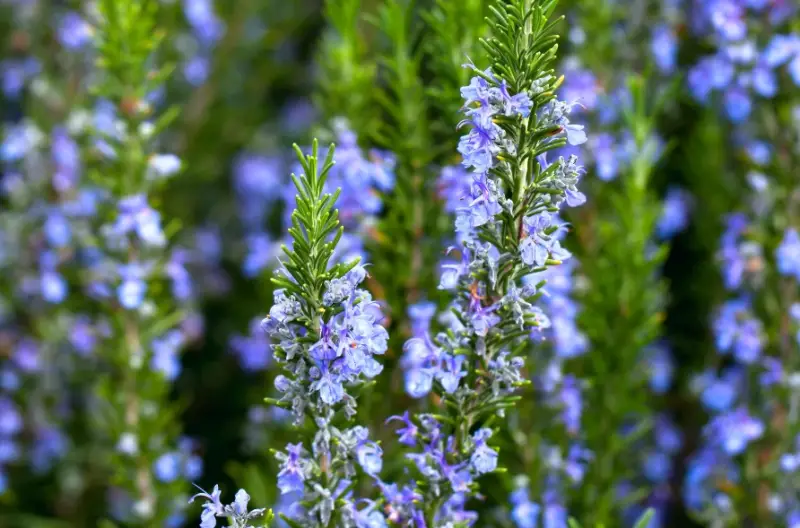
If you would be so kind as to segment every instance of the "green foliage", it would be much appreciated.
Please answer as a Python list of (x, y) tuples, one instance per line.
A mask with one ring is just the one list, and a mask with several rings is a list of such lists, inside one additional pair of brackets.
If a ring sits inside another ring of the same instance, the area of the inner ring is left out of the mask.
[[(507, 82), (512, 93), (517, 93), (524, 89), (528, 89), (534, 81), (552, 73), (550, 66), (556, 57), (558, 36), (554, 31), (563, 18), (557, 17), (551, 20), (551, 16), (559, 0), (513, 0), (507, 3), (497, 1), (489, 8), (493, 15), (488, 21), (492, 34), (490, 38), (481, 40), (487, 51), (493, 72), (498, 75)], [(544, 96), (556, 89), (557, 83), (554, 79), (541, 87)]]
[(127, 2), (120, 2), (116, 0), (103, 0), (98, 3), (99, 24), (96, 29), (95, 43), (98, 53), (97, 66), (108, 74), (98, 90), (108, 97), (120, 100), (127, 98), (134, 98), (139, 101), (155, 86), (159, 86), (169, 74), (169, 69), (152, 70), (152, 62), (157, 59), (154, 55), (162, 45), (165, 35), (157, 26), (157, 16), (159, 5), (158, 0), (142, 0)]
[[(659, 276), (668, 248), (664, 244), (653, 248), (656, 224), (660, 215), (660, 202), (649, 185), (658, 159), (653, 134), (659, 105), (648, 100), (649, 89), (642, 78), (632, 77), (629, 83), (633, 103), (624, 112), (627, 127), (633, 131), (636, 152), (630, 168), (619, 176), (619, 185), (608, 184), (596, 194), (592, 207), (583, 212), (592, 217), (579, 220), (584, 227), (579, 233), (577, 251), (582, 275), (588, 280), (580, 298), (583, 310), (579, 320), (590, 342), (590, 352), (572, 364), (582, 379), (595, 380), (585, 395), (585, 415), (592, 418), (585, 421), (586, 444), (595, 454), (595, 460), (589, 465), (577, 511), (585, 512), (585, 520), (607, 525), (619, 516), (622, 505), (616, 496), (614, 482), (635, 476), (638, 469), (630, 460), (636, 445), (647, 436), (652, 425), (645, 418), (657, 404), (657, 398), (650, 393), (645, 360), (647, 349), (661, 335), (666, 298), (666, 283)], [(622, 434), (632, 417), (636, 417), (635, 430)]]
[(461, 87), (467, 85), (472, 74), (469, 68), (465, 68), (465, 62), (469, 60), (479, 64), (484, 62), (484, 49), (480, 43), (480, 39), (488, 35), (488, 27), (486, 18), (488, 1), (482, 0), (436, 0), (432, 6), (421, 14), (427, 25), (427, 32), (424, 44), (426, 51), (426, 61), (429, 71), (425, 72), (435, 80), (428, 85), (428, 92), (440, 118), (432, 120), (431, 126), (443, 139), (439, 141), (445, 160), (452, 151), (451, 143), (456, 144), (459, 132), (452, 124), (460, 120), (459, 112), (462, 105), (460, 94)]
[[(655, 514), (655, 510), (649, 509), (644, 512), (636, 522), (632, 528), (647, 528), (649, 525)], [(572, 517), (568, 521), (569, 528), (587, 528), (592, 525), (582, 525)], [(598, 524), (594, 526), (597, 528), (605, 528), (609, 525), (602, 524)]]
[(363, 21), (363, 6), (361, 0), (325, 0), (325, 18), (329, 25), (324, 37), (318, 62), (320, 70), (319, 88), (315, 96), (316, 105), (322, 112), (325, 122), (337, 117), (346, 117), (356, 133), (361, 137), (370, 137), (380, 124), (377, 113), (372, 109), (377, 71), (377, 66), (368, 50), (374, 43), (369, 41), (374, 37), (367, 31), (369, 27)]
[(293, 146), (304, 172), (298, 176), (293, 174), (292, 178), (298, 193), (296, 207), (292, 214), (292, 226), (288, 229), (293, 241), (292, 249), (282, 246), (282, 251), (288, 260), (284, 264), (285, 276), (277, 275), (272, 280), (275, 285), (304, 299), (305, 321), (309, 328), (317, 327), (319, 313), (324, 311), (321, 301), (326, 281), (341, 277), (358, 264), (358, 260), (345, 264), (339, 263), (328, 269), (333, 252), (343, 233), (343, 227), (339, 226), (338, 213), (334, 206), (339, 194), (338, 188), (333, 194), (323, 192), (326, 178), (333, 165), (334, 145), (330, 146), (320, 169), (318, 143), (315, 138), (310, 155), (304, 155), (298, 145)]

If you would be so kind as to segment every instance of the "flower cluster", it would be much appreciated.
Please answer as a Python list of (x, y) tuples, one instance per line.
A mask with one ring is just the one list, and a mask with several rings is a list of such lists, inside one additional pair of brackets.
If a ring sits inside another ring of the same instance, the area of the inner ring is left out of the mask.
[(215, 14), (212, 0), (183, 0), (183, 14), (191, 30), (191, 37), (184, 42), (181, 51), (183, 58), (182, 71), (186, 81), (195, 86), (203, 84), (209, 76), (211, 56), (215, 45), (224, 36), (226, 29), (225, 23)]
[[(706, 31), (716, 53), (701, 59), (689, 76), (689, 87), (700, 101), (707, 101), (711, 93), (720, 92), (726, 116), (737, 125), (733, 130), (741, 160), (742, 176), (751, 191), (736, 213), (727, 216), (718, 254), (724, 286), (730, 297), (717, 308), (712, 325), (717, 353), (725, 359), (715, 363), (695, 378), (693, 387), (710, 418), (703, 431), (704, 442), (691, 458), (684, 485), (684, 502), (697, 517), (724, 525), (746, 522), (796, 524), (800, 507), (796, 494), (787, 490), (797, 473), (791, 462), (800, 430), (792, 409), (798, 393), (794, 378), (799, 308), (794, 293), (797, 281), (800, 244), (794, 215), (796, 183), (789, 174), (793, 172), (775, 153), (796, 151), (796, 137), (790, 128), (769, 126), (766, 122), (787, 122), (778, 100), (795, 92), (800, 80), (796, 29), (790, 23), (798, 7), (790, 2), (749, 2), (728, 0), (695, 5), (697, 31)], [(761, 499), (744, 498), (735, 492), (740, 489), (760, 489)]]
[[(50, 470), (71, 445), (62, 428), (74, 418), (72, 405), (54, 404), (67, 391), (81, 356), (92, 354), (96, 343), (94, 332), (104, 330), (103, 324), (94, 329), (89, 319), (66, 306), (70, 290), (68, 278), (81, 263), (80, 249), (89, 231), (89, 220), (95, 209), (96, 193), (78, 188), (81, 165), (76, 143), (63, 127), (55, 128), (49, 138), (32, 122), (26, 121), (8, 127), (0, 146), (4, 168), (0, 198), (5, 206), (0, 215), (0, 268), (4, 277), (0, 284), (0, 339), (9, 359), (2, 361), (3, 382), (0, 386), (0, 398), (3, 402), (3, 455), (0, 460), (0, 474), (4, 475), (5, 464), (27, 462), (37, 475)], [(24, 430), (29, 430), (34, 440), (27, 450), (17, 443)], [(82, 333), (89, 339), (80, 339)]]
[(379, 374), (382, 368), (374, 356), (383, 354), (387, 348), (388, 333), (380, 323), (383, 317), (378, 305), (367, 291), (357, 288), (367, 275), (364, 266), (357, 265), (344, 276), (327, 282), (322, 301), (324, 309), (334, 314), (328, 320), (320, 319), (317, 323), (319, 339), (305, 348), (300, 341), (308, 335), (308, 329), (303, 323), (302, 315), (308, 311), (299, 298), (278, 289), (275, 294), (275, 303), (262, 323), (262, 327), (275, 344), (273, 351), (282, 368), (295, 375), (291, 377), (280, 376), (275, 380), (276, 387), (282, 394), (281, 401), (290, 403), (297, 421), (301, 421), (308, 406), (314, 414), (323, 414), (326, 408), (343, 403), (348, 415), (355, 414), (355, 401), (345, 392), (345, 386), (354, 387)]
[[(492, 429), (480, 428), (466, 438), (466, 445), (458, 446), (455, 436), (446, 434), (435, 417), (425, 414), (416, 417), (419, 426), (406, 414), (390, 418), (388, 422), (399, 421), (404, 425), (397, 432), (400, 444), (419, 449), (420, 452), (408, 453), (406, 457), (424, 478), (420, 491), (397, 492), (395, 486), (381, 482), (380, 486), (385, 494), (389, 520), (394, 523), (407, 523), (414, 526), (428, 526), (431, 519), (426, 516), (426, 506), (422, 501), (425, 496), (439, 497), (441, 504), (434, 514), (432, 526), (443, 526), (467, 523), (471, 526), (477, 519), (477, 514), (464, 509), (467, 496), (476, 488), (475, 480), (482, 475), (496, 470), (498, 466), (498, 452), (487, 443), (492, 436)], [(469, 452), (469, 457), (462, 460), (458, 450)], [(395, 493), (386, 493), (386, 490), (395, 490)], [(446, 488), (452, 492), (446, 493)]]
[[(388, 337), (380, 307), (366, 290), (358, 288), (368, 273), (357, 261), (333, 265), (332, 258), (343, 231), (337, 230), (338, 218), (333, 209), (336, 195), (324, 194), (326, 180), (333, 166), (333, 147), (328, 150), (326, 161), (320, 172), (317, 166), (318, 147), (315, 143), (310, 156), (299, 156), (303, 171), (299, 177), (293, 176), (298, 196), (297, 208), (292, 213), (293, 226), (290, 230), (294, 248), (284, 250), (290, 260), (279, 270), (273, 306), (261, 325), (272, 341), (273, 356), (284, 372), (275, 379), (275, 386), (281, 396), (274, 404), (291, 410), (296, 426), (302, 426), (309, 416), (314, 424), (314, 434), (308, 443), (289, 444), (285, 452), (275, 453), (280, 465), (278, 484), (282, 494), (300, 493), (303, 508), (294, 512), (294, 520), (306, 526), (329, 526), (331, 522), (344, 522), (356, 515), (357, 510), (350, 498), (351, 483), (359, 467), (366, 475), (376, 475), (382, 467), (382, 449), (369, 438), (367, 429), (359, 425), (344, 429), (333, 424), (340, 412), (349, 420), (356, 414), (356, 400), (352, 392), (381, 372), (382, 366), (374, 357), (386, 353)], [(328, 241), (333, 232), (336, 239)]]
[(691, 92), (700, 102), (708, 101), (713, 94), (720, 94), (725, 113), (732, 122), (741, 123), (749, 118), (754, 108), (754, 97), (770, 100), (778, 94), (780, 70), (785, 66), (796, 86), (800, 86), (800, 41), (795, 33), (769, 35), (770, 28), (777, 30), (787, 22), (797, 11), (797, 6), (789, 2), (770, 2), (746, 0), (693, 1), (692, 29), (698, 34), (708, 39), (714, 48), (714, 54), (702, 58), (689, 72), (688, 83)]
[(264, 508), (250, 510), (248, 506), (251, 496), (242, 488), (236, 493), (233, 503), (224, 506), (221, 501), (221, 490), (215, 485), (214, 489), (209, 493), (201, 489), (201, 493), (197, 494), (190, 499), (190, 503), (199, 498), (205, 499), (201, 516), (200, 528), (216, 528), (218, 518), (224, 518), (228, 520), (228, 525), (237, 528), (248, 528), (252, 519), (266, 517), (266, 527), (271, 519), (271, 513)]
[[(463, 510), (467, 500), (478, 492), (477, 476), (497, 470), (498, 451), (487, 442), (494, 431), (485, 425), (491, 416), (504, 416), (517, 388), (525, 384), (521, 351), (526, 351), (531, 333), (550, 326), (550, 321), (534, 303), (540, 295), (541, 283), (523, 282), (522, 277), (545, 270), (571, 256), (559, 243), (557, 213), (562, 205), (577, 206), (586, 200), (576, 186), (583, 171), (574, 156), (548, 163), (543, 153), (566, 143), (579, 144), (587, 140), (582, 126), (571, 123), (568, 117), (573, 105), (556, 100), (551, 91), (556, 79), (545, 69), (522, 72), (510, 69), (496, 56), (498, 70), (514, 73), (515, 84), (489, 70), (481, 71), (470, 65), (475, 75), (462, 90), (467, 131), (457, 146), (467, 170), (447, 169), (447, 181), (443, 182), (447, 206), (454, 211), (459, 246), (452, 249), (461, 259), (443, 264), (439, 288), (450, 293), (452, 300), (444, 329), (433, 338), (427, 333), (413, 337), (404, 345), (405, 389), (416, 398), (435, 391), (441, 398), (446, 420), (429, 415), (395, 417), (405, 426), (397, 431), (402, 443), (420, 450), (407, 455), (414, 463), (417, 477), (410, 493), (399, 492), (388, 498), (390, 514), (414, 526), (442, 526), (475, 522), (476, 514)], [(533, 45), (547, 34), (543, 26), (522, 45)], [(498, 7), (498, 24), (514, 25), (514, 18), (502, 16), (506, 7)]]
[[(797, 429), (790, 421), (782, 431), (775, 447), (763, 443), (772, 435), (771, 428), (777, 416), (781, 416), (783, 391), (796, 392), (786, 368), (790, 365), (771, 353), (773, 347), (759, 314), (760, 306), (759, 295), (765, 284), (765, 271), (761, 265), (763, 250), (760, 244), (750, 238), (753, 228), (742, 214), (729, 217), (727, 229), (722, 238), (720, 256), (726, 285), (730, 291), (738, 296), (726, 302), (718, 309), (713, 325), (716, 348), (720, 355), (730, 356), (730, 361), (715, 369), (706, 370), (694, 380), (693, 386), (710, 418), (704, 429), (704, 443), (691, 459), (684, 486), (684, 495), (687, 506), (703, 518), (732, 523), (745, 507), (728, 493), (729, 488), (760, 483), (768, 493), (770, 505), (764, 516), (784, 516), (791, 519), (798, 506), (792, 493), (784, 493), (781, 481), (791, 478), (795, 471), (790, 465), (753, 482), (752, 477), (741, 470), (745, 460), (751, 457), (777, 462), (780, 457), (791, 456)], [(791, 277), (790, 257), (786, 256), (786, 241), (793, 236), (789, 232), (775, 250), (777, 272)], [(795, 303), (789, 309), (790, 328), (798, 327), (800, 309)]]

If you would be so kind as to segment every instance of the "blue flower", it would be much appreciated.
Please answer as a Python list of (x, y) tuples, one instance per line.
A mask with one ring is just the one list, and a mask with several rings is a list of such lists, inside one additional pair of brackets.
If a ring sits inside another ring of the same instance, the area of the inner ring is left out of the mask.
[(675, 69), (677, 56), (677, 39), (674, 30), (669, 26), (663, 23), (656, 26), (653, 30), (651, 40), (651, 52), (655, 60), (656, 65), (661, 73), (670, 73)]
[(341, 401), (344, 396), (344, 389), (341, 383), (328, 369), (324, 369), (320, 374), (320, 378), (311, 384), (311, 390), (319, 392), (320, 398), (323, 402), (329, 405), (333, 405)]
[(432, 390), (435, 371), (431, 369), (421, 368), (406, 370), (405, 377), (405, 389), (408, 394), (415, 398), (420, 398), (428, 394)]
[(532, 102), (527, 93), (519, 93), (512, 96), (509, 94), (507, 84), (504, 79), (500, 84), (499, 90), (505, 116), (515, 116), (528, 117), (532, 108)]
[(490, 329), (499, 323), (501, 319), (495, 312), (499, 306), (495, 305), (486, 307), (482, 306), (480, 300), (474, 297), (470, 302), (470, 309), (469, 318), (473, 329), (476, 335), (483, 337), (487, 335)]
[(544, 266), (546, 261), (550, 256), (550, 251), (558, 245), (558, 241), (549, 236), (546, 231), (551, 225), (551, 216), (547, 213), (541, 213), (534, 216), (528, 216), (524, 218), (525, 236), (520, 244), (520, 254), (523, 262), (529, 266), (540, 267)]
[(156, 211), (150, 208), (144, 195), (140, 194), (127, 197), (120, 200), (118, 217), (110, 232), (116, 236), (124, 236), (131, 232), (135, 231), (142, 242), (155, 247), (163, 247), (166, 243), (166, 239), (161, 227), (160, 214)]
[(466, 376), (467, 372), (463, 368), (466, 358), (460, 355), (454, 356), (444, 355), (442, 358), (440, 368), (436, 373), (436, 378), (438, 379), (446, 393), (454, 393), (458, 387), (460, 379)]
[(543, 528), (568, 528), (566, 508), (560, 503), (552, 492), (545, 501), (543, 513)]
[(182, 165), (180, 158), (173, 154), (157, 154), (150, 157), (148, 161), (148, 165), (154, 175), (155, 175), (159, 178), (167, 178), (179, 172)]
[(14, 435), (21, 431), (23, 424), (22, 417), (13, 401), (9, 398), (0, 395), (0, 434), (6, 437), (9, 437)]
[(717, 0), (709, 3), (707, 7), (711, 23), (715, 30), (725, 39), (731, 41), (737, 41), (743, 39), (747, 33), (747, 26), (744, 17), (746, 8), (738, 2), (734, 0)]
[(438, 289), (445, 290), (452, 290), (456, 288), (460, 278), (469, 273), (469, 252), (465, 250), (462, 250), (462, 259), (460, 263), (456, 264), (445, 263), (441, 267), (442, 270), (438, 287)]
[(42, 297), (48, 302), (56, 304), (63, 302), (66, 297), (68, 290), (67, 284), (63, 277), (58, 272), (46, 270), (41, 274), (41, 289)]
[(260, 319), (253, 319), (250, 324), (248, 336), (235, 335), (230, 342), (231, 347), (238, 357), (240, 363), (245, 370), (252, 372), (264, 370), (269, 365), (271, 357), (271, 347), (268, 339), (260, 329)]
[(718, 412), (726, 411), (732, 407), (738, 397), (742, 381), (742, 372), (738, 369), (727, 369), (721, 377), (717, 378), (710, 375), (701, 377), (702, 391), (701, 400), (705, 407), (713, 411)]
[(377, 476), (380, 472), (382, 468), (382, 459), (383, 451), (377, 443), (370, 441), (366, 441), (361, 443), (356, 449), (356, 457), (363, 470), (369, 475), (373, 476)]
[(678, 188), (671, 188), (668, 191), (663, 203), (663, 209), (656, 228), (658, 236), (663, 239), (668, 239), (681, 232), (686, 229), (689, 219), (689, 211), (691, 199), (688, 193), (682, 189)]
[(416, 336), (421, 336), (427, 333), (430, 328), (430, 323), (437, 311), (437, 307), (435, 303), (428, 301), (422, 301), (409, 305), (407, 309), (407, 313), (411, 323), (412, 330), (412, 334)]
[(472, 469), (479, 475), (491, 472), (497, 468), (498, 454), (495, 450), (488, 446), (486, 442), (492, 435), (492, 431), (487, 428), (482, 428), (472, 435), (474, 446), (473, 450), (470, 456), (470, 464)]
[(179, 350), (184, 344), (185, 340), (184, 336), (180, 330), (171, 330), (162, 337), (154, 339), (151, 344), (153, 352), (151, 359), (151, 366), (156, 372), (160, 372), (164, 375), (166, 379), (172, 381), (178, 376), (181, 370), (181, 366), (178, 354)]
[(173, 452), (162, 454), (154, 463), (153, 470), (156, 478), (163, 482), (168, 483), (175, 481), (181, 475), (181, 453)]
[(404, 422), (405, 427), (399, 429), (395, 432), (398, 436), (398, 440), (402, 445), (415, 446), (419, 435), (419, 430), (415, 424), (411, 421), (408, 410), (401, 416), (392, 416), (385, 422), (388, 423), (396, 420)]
[(773, 36), (769, 43), (763, 51), (762, 58), (766, 65), (772, 68), (784, 65), (794, 57), (800, 55), (800, 37), (794, 34), (786, 35), (777, 34)]
[(644, 475), (653, 482), (658, 483), (666, 482), (670, 477), (672, 469), (672, 460), (668, 454), (661, 452), (651, 452), (646, 455), (643, 467)]
[[(491, 87), (485, 78), (479, 76), (475, 76), (471, 78), (469, 85), (460, 89), (461, 96), (464, 100), (464, 105), (471, 105), (474, 103), (478, 103), (481, 107), (486, 107), (491, 105), (489, 99), (492, 94)], [(490, 70), (486, 72), (490, 75)]]
[(745, 90), (737, 87), (733, 87), (726, 91), (723, 98), (723, 103), (728, 117), (735, 123), (741, 123), (750, 116), (752, 109), (752, 100)]
[(54, 210), (48, 214), (44, 224), (44, 232), (47, 239), (50, 244), (55, 247), (60, 248), (67, 246), (70, 242), (72, 237), (72, 230), (69, 221), (60, 211)]
[(729, 455), (737, 455), (743, 452), (750, 443), (761, 438), (765, 430), (763, 422), (749, 414), (746, 408), (739, 408), (716, 417), (706, 428), (705, 433)]
[(117, 296), (121, 305), (127, 309), (134, 309), (139, 308), (144, 300), (144, 296), (147, 290), (147, 286), (144, 280), (151, 270), (150, 264), (145, 264), (134, 262), (119, 265), (118, 272), (121, 278), (121, 282), (117, 289)]
[(183, 5), (184, 14), (188, 22), (192, 27), (199, 41), (205, 45), (211, 45), (217, 42), (222, 36), (225, 30), (224, 24), (219, 19), (213, 11), (213, 6), (210, 0), (184, 0)]
[(511, 517), (517, 528), (538, 528), (539, 524), (539, 517), (541, 512), (541, 508), (538, 504), (531, 501), (527, 489), (520, 488), (511, 493), (511, 499), (512, 508)]
[(758, 94), (764, 97), (771, 98), (777, 93), (778, 89), (777, 79), (772, 70), (765, 67), (758, 67), (753, 70), (752, 75), (752, 82), (754, 91)]
[(761, 322), (750, 315), (748, 302), (743, 299), (730, 301), (723, 305), (713, 325), (716, 338), (717, 349), (723, 353), (732, 351), (735, 357), (740, 361), (747, 363), (753, 363), (760, 357), (763, 346), (763, 332)]
[(92, 31), (88, 23), (77, 14), (73, 12), (68, 12), (61, 19), (58, 29), (58, 38), (60, 42), (66, 49), (73, 50), (79, 49), (92, 41)]
[(776, 250), (775, 258), (778, 270), (781, 274), (792, 276), (800, 280), (800, 236), (794, 228), (787, 229), (779, 246)]
[(281, 464), (278, 476), (278, 487), (282, 495), (295, 491), (303, 491), (306, 477), (308, 462), (305, 458), (305, 451), (301, 443), (295, 444), (288, 444), (286, 450), (286, 454), (281, 454), (280, 460)]
[(458, 151), (464, 157), (462, 162), (465, 167), (472, 168), (476, 173), (481, 174), (485, 173), (494, 166), (494, 155), (499, 152), (499, 148), (496, 143), (499, 138), (502, 134), (502, 130), (498, 126), (493, 123), (489, 123), (486, 129), (474, 126), (466, 136), (462, 136), (458, 145)]
[(654, 346), (647, 350), (646, 362), (647, 362), (650, 374), (650, 386), (652, 391), (658, 394), (662, 394), (669, 390), (671, 384), (674, 371), (674, 363), (670, 351), (663, 345)]

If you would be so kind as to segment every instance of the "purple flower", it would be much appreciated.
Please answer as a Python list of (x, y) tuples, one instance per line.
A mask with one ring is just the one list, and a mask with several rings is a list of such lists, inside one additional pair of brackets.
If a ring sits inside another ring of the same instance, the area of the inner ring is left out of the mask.
[(393, 416), (387, 419), (386, 423), (397, 420), (404, 423), (405, 427), (398, 429), (396, 432), (398, 436), (398, 440), (401, 444), (409, 446), (415, 446), (417, 443), (417, 439), (419, 435), (419, 430), (415, 424), (411, 421), (408, 410), (401, 416)]

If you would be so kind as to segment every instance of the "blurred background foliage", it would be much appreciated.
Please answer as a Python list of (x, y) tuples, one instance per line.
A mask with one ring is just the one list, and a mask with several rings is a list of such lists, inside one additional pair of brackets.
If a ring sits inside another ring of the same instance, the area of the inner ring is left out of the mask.
[[(269, 266), (248, 274), (241, 267), (249, 252), (237, 173), (249, 155), (274, 158), (280, 177), (266, 173), (265, 180), (285, 183), (291, 167), (291, 143), (308, 144), (312, 136), (335, 141), (331, 120), (344, 115), (362, 147), (391, 151), (395, 157), (396, 188), (385, 196), (385, 211), (368, 230), (365, 243), (372, 264), (370, 289), (389, 306), (391, 345), (379, 383), (363, 396), (360, 411), (386, 445), (390, 434), (381, 426), (389, 408), (400, 411), (412, 402), (404, 393), (399, 363), (403, 341), (410, 335), (407, 307), (422, 300), (439, 301), (437, 265), (447, 244), (451, 224), (437, 195), (439, 168), (457, 162), (459, 88), (467, 84), (471, 73), (461, 65), (471, 60), (480, 65), (483, 51), (477, 37), (486, 34), (486, 2), (479, 0), (243, 0), (214, 2), (213, 9), (225, 29), (207, 48), (193, 36), (187, 10), (192, 1), (160, 1), (158, 26), (167, 35), (162, 61), (176, 65), (162, 97), (181, 108), (179, 119), (165, 132), (163, 142), (182, 159), (184, 170), (164, 191), (162, 215), (176, 220), (185, 236), (205, 227), (221, 233), (219, 270), (202, 278), (204, 335), (185, 351), (171, 398), (180, 404), (182, 431), (198, 442), (204, 465), (202, 483), (218, 483), (227, 491), (244, 486), (261, 505), (276, 504), (275, 463), (267, 450), (291, 439), (287, 426), (263, 407), (263, 398), (273, 390), (270, 369), (243, 369), (231, 349), (232, 335), (249, 335), (251, 321), (266, 314), (272, 302)], [(684, 89), (686, 71), (707, 50), (685, 26), (679, 28), (678, 66), (669, 83), (667, 103), (650, 109), (651, 125), (666, 142), (662, 154), (647, 170), (646, 187), (608, 192), (590, 169), (585, 181), (591, 204), (569, 219), (577, 236), (570, 243), (588, 275), (610, 277), (582, 298), (589, 340), (603, 351), (579, 369), (601, 387), (628, 375), (622, 354), (635, 354), (655, 337), (670, 343), (676, 363), (675, 379), (687, 380), (703, 367), (714, 346), (710, 326), (713, 309), (725, 296), (715, 257), (725, 214), (742, 202), (742, 184), (730, 174), (730, 129), (714, 110), (697, 103)], [(15, 122), (25, 115), (46, 131), (65, 120), (71, 108), (88, 105), (82, 79), (91, 76), (92, 61), (83, 54), (64, 54), (56, 34), (59, 12), (91, 9), (91, 2), (0, 0), (0, 57), (4, 60), (37, 59), (38, 65), (19, 97), (2, 96), (0, 121)], [(577, 54), (599, 77), (616, 75), (618, 67), (638, 75), (652, 69), (646, 48), (653, 12), (635, 12), (644, 1), (562, 0), (557, 11), (567, 16), (558, 29), (565, 36), (580, 19), (586, 45), (578, 49), (570, 38), (562, 39), (561, 58)], [(9, 472), (14, 494), (0, 497), (0, 525), (25, 527), (94, 526), (104, 507), (103, 493), (88, 493), (66, 504), (53, 474), (33, 475), (23, 468)], [(649, 241), (667, 190), (677, 184), (695, 197), (692, 220), (653, 261), (643, 262), (631, 251), (649, 251)], [(681, 460), (696, 447), (705, 416), (684, 384), (675, 383), (660, 403), (686, 435)], [(629, 305), (642, 307), (646, 334), (611, 333), (623, 309), (608, 302), (623, 292)], [(278, 241), (283, 229), (282, 188), (274, 186), (275, 204), (263, 218), (263, 231)], [(667, 526), (691, 526), (677, 491), (670, 500)], [(588, 402), (589, 420), (601, 418), (609, 402), (601, 399)], [(626, 192), (648, 193), (641, 210), (628, 209)], [(686, 468), (679, 462), (670, 486), (679, 491)], [(506, 492), (486, 497), (485, 511), (507, 500)], [(386, 448), (387, 471), (397, 470), (391, 448)], [(587, 495), (585, 511), (600, 506)], [(660, 277), (644, 284), (635, 281), (656, 274)], [(190, 63), (196, 54), (205, 57), (202, 65)], [(25, 9), (36, 9), (32, 18), (22, 16)], [(645, 83), (643, 95), (657, 89)], [(640, 239), (626, 238), (640, 228)]]

